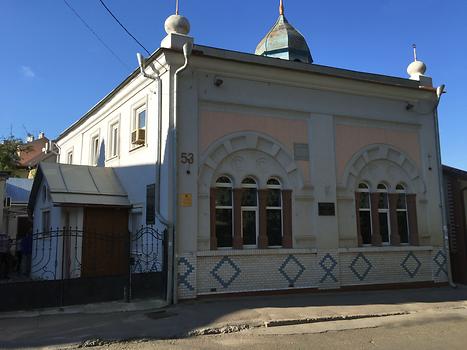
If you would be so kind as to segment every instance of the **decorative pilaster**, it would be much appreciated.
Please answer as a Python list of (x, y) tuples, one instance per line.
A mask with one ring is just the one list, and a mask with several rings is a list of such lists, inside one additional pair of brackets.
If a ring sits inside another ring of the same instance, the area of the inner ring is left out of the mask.
[(379, 193), (372, 193), (370, 194), (371, 204), (371, 212), (372, 230), (372, 234), (371, 239), (372, 245), (379, 246), (382, 244), (382, 240), (380, 232), (379, 215), (378, 211), (379, 201)]
[(391, 235), (390, 237), (391, 245), (400, 245), (400, 237), (398, 229), (397, 212), (398, 193), (392, 193), (390, 194), (389, 195), (389, 208)]
[(259, 249), (264, 249), (268, 248), (269, 243), (267, 233), (267, 214), (266, 210), (268, 190), (266, 189), (258, 189), (259, 207), (259, 223), (258, 246)]
[(242, 189), (240, 188), (234, 188), (233, 191), (233, 205), (234, 219), (233, 247), (235, 249), (243, 249), (242, 226), (241, 215), (241, 211)]

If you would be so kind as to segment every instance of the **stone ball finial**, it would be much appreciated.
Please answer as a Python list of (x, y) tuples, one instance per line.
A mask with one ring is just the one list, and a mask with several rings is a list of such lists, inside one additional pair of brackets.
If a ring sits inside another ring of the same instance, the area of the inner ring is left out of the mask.
[(407, 72), (409, 75), (411, 79), (415, 79), (418, 80), (420, 76), (424, 75), (427, 69), (427, 68), (424, 62), (416, 60), (417, 61), (412, 62), (407, 68)]
[(172, 15), (166, 19), (164, 27), (167, 34), (173, 34), (171, 33), (187, 35), (190, 31), (190, 24), (187, 18), (183, 16), (176, 14), (177, 15)]

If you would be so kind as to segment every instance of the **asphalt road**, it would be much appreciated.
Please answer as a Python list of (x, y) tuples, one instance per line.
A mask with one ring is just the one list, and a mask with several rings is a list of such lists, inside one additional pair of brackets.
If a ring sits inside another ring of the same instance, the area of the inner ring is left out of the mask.
[(195, 337), (186, 339), (142, 342), (130, 342), (110, 344), (94, 349), (124, 350), (128, 349), (149, 350), (168, 349), (172, 350), (221, 349), (266, 349), (270, 350), (279, 349), (311, 349), (315, 350), (326, 349), (391, 349), (432, 350), (447, 349), (467, 349), (467, 309), (459, 309), (446, 312), (432, 312), (414, 315), (392, 316), (386, 318), (361, 320), (329, 322), (325, 324), (312, 324), (252, 330), (233, 334)]
[[(442, 348), (445, 341), (452, 342), (446, 349), (455, 349), (458, 344), (466, 344), (460, 348), (467, 349), (467, 286), (454, 289), (442, 287), (437, 288), (389, 291), (345, 292), (328, 292), (303, 294), (210, 299), (185, 302), (162, 310), (152, 309), (153, 305), (149, 303), (150, 309), (130, 312), (115, 312), (112, 308), (102, 313), (74, 312), (67, 308), (52, 314), (5, 313), (0, 315), (0, 349), (51, 349), (76, 348), (80, 344), (97, 339), (116, 343), (108, 344), (103, 348), (127, 349), (181, 349), (256, 348), (307, 349), (322, 346), (332, 348), (351, 340), (355, 342), (351, 349), (368, 346), (372, 339), (382, 346), (386, 340), (389, 347), (395, 344), (381, 330), (392, 332), (397, 340), (408, 326), (418, 338), (405, 337), (407, 341), (433, 348)], [(225, 327), (234, 325), (250, 327), (245, 331), (219, 336), (183, 337), (191, 333), (202, 334), (211, 330), (223, 332)], [(304, 322), (311, 320), (318, 323), (276, 327), (264, 327), (265, 322), (282, 321)], [(338, 332), (336, 339), (343, 333), (350, 333), (334, 344), (334, 337), (328, 337), (329, 332)], [(366, 316), (357, 320), (328, 321), (337, 317), (342, 318), (357, 316)], [(127, 339), (148, 339), (152, 341), (123, 342)], [(95, 306), (95, 312), (107, 310)], [(374, 331), (378, 332), (371, 337), (364, 337)], [(447, 337), (435, 335), (443, 331)], [(157, 341), (160, 339), (180, 339), (176, 340)], [(92, 305), (88, 305), (87, 309), (92, 309)]]

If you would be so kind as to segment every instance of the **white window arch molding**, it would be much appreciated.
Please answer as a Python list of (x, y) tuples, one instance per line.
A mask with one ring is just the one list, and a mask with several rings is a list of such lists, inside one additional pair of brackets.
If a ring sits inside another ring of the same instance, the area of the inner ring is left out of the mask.
[(388, 188), (390, 192), (394, 192), (397, 185), (401, 183), (405, 184), (407, 191), (424, 195), (426, 192), (426, 185), (422, 178), (415, 162), (402, 151), (391, 145), (383, 144), (373, 144), (365, 147), (358, 151), (348, 162), (343, 173), (339, 187), (340, 192), (347, 193), (351, 193), (357, 188), (359, 183), (364, 182), (370, 186), (370, 190), (375, 191), (380, 183), (384, 183)]
[(227, 135), (211, 144), (200, 158), (199, 191), (201, 195), (209, 193), (209, 189), (214, 185), (217, 178), (222, 174), (229, 174), (233, 180), (236, 187), (247, 176), (255, 175), (259, 182), (258, 186), (265, 189), (267, 180), (272, 177), (280, 178), (284, 188), (298, 190), (304, 188), (304, 183), (303, 176), (293, 157), (283, 145), (271, 137), (257, 132), (239, 132)]

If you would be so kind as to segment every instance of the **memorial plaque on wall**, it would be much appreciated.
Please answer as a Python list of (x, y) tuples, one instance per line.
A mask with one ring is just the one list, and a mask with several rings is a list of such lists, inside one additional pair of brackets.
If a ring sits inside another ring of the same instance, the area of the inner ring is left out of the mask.
[(156, 185), (154, 184), (150, 184), (152, 185), (147, 185), (146, 198), (146, 224), (149, 225), (154, 225), (155, 223), (155, 199)]
[(319, 215), (320, 216), (335, 216), (335, 203), (318, 203)]

